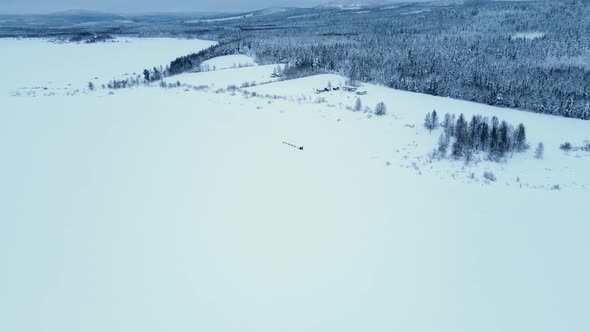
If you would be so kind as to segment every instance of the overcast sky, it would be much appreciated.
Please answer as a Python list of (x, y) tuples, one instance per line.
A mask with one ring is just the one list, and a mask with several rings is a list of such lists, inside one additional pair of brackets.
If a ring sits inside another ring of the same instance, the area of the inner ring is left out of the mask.
[(28, 13), (53, 12), (71, 9), (79, 9), (96, 10), (114, 12), (138, 12), (161, 11), (193, 10), (196, 11), (231, 11), (257, 9), (261, 8), (285, 6), (301, 7), (315, 5), (330, 1), (314, 0), (0, 0), (0, 13)]

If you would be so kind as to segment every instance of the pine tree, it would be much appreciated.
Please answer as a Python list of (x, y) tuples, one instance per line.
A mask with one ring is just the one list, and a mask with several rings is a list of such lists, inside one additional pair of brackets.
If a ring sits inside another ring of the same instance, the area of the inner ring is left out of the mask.
[(468, 137), (468, 144), (467, 144), (470, 149), (475, 149), (478, 144), (478, 140), (479, 120), (478, 116), (473, 115), (469, 125), (468, 132), (469, 132)]
[(535, 158), (538, 159), (542, 159), (544, 155), (544, 144), (541, 142), (539, 142), (536, 149), (535, 150)]
[(354, 109), (353, 107), (353, 111), (358, 112), (360, 112), (362, 109), (362, 102), (360, 98), (357, 98), (355, 104)]
[(382, 116), (386, 114), (387, 110), (386, 105), (382, 102), (381, 102), (377, 104), (375, 110), (375, 115), (380, 116)]
[(479, 138), (478, 149), (484, 151), (489, 148), (489, 143), (490, 135), (489, 126), (487, 122), (487, 117), (480, 125), (479, 134)]
[(498, 155), (499, 157), (503, 157), (510, 149), (511, 143), (511, 141), (509, 133), (509, 127), (506, 121), (502, 121), (500, 125), (499, 130)]
[[(431, 113), (427, 113), (425, 118), (424, 123), (425, 128), (429, 130), (430, 133), (439, 127), (439, 123), (438, 116), (436, 112), (436, 110), (435, 110)], [(446, 123), (445, 126), (447, 125)]]
[(447, 153), (450, 142), (450, 140), (449, 136), (444, 133), (443, 133), (439, 136), (438, 145), (438, 155), (440, 159), (445, 158)]
[(574, 101), (572, 97), (568, 97), (563, 103), (560, 112), (560, 114), (566, 117), (572, 117), (574, 113)]
[(432, 118), (430, 113), (427, 113), (425, 117), (424, 123), (424, 127), (431, 133), (433, 129), (433, 127)]
[(451, 117), (449, 113), (445, 113), (443, 121), (441, 125), (446, 132), (446, 130), (451, 124)]
[(162, 78), (161, 73), (155, 66), (153, 69), (152, 78), (151, 76), (152, 81), (157, 81), (161, 79)]
[(490, 134), (489, 151), (489, 158), (492, 160), (497, 160), (497, 156), (498, 156), (500, 152), (499, 143), (499, 122), (498, 118), (494, 116), (493, 118), (492, 116), (492, 122)]
[(527, 149), (528, 145), (526, 139), (526, 132), (523, 123), (519, 124), (514, 134), (514, 140), (513, 138), (514, 146), (514, 147), (517, 152), (521, 152)]
[(447, 136), (453, 136), (454, 134), (454, 121), (455, 123), (454, 115), (450, 115), (449, 113), (446, 113), (444, 118), (443, 125), (442, 125)]
[(438, 115), (436, 111), (437, 110), (433, 110), (431, 117), (431, 119), (432, 125), (434, 130), (438, 129), (439, 125), (439, 120)]
[(455, 128), (455, 137), (462, 147), (467, 144), (467, 122), (466, 122), (463, 114), (460, 114), (459, 119), (458, 117), (454, 130)]

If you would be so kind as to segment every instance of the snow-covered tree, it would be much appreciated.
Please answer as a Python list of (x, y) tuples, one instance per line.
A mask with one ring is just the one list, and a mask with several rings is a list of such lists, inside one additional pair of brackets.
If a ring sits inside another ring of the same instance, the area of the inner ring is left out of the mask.
[(354, 111), (356, 112), (360, 112), (362, 109), (362, 102), (360, 98), (357, 98), (355, 102), (355, 104), (353, 110)]
[(539, 142), (535, 150), (535, 158), (538, 159), (542, 159), (544, 155), (544, 144), (541, 142)]
[(436, 112), (436, 110), (432, 111), (434, 112), (428, 113), (427, 113), (425, 118), (424, 123), (425, 128), (431, 132), (436, 129), (438, 128), (439, 124), (438, 116)]
[(450, 142), (450, 140), (449, 136), (444, 133), (442, 133), (439, 137), (438, 141), (438, 145), (437, 152), (439, 158), (445, 158), (447, 153)]
[(518, 126), (514, 133), (514, 138), (513, 140), (514, 148), (517, 152), (521, 152), (527, 149), (528, 148), (528, 144), (526, 138), (526, 131), (524, 126), (521, 122)]
[(374, 114), (378, 116), (382, 116), (386, 114), (387, 110), (386, 106), (383, 102), (379, 102), (376, 106), (375, 109)]

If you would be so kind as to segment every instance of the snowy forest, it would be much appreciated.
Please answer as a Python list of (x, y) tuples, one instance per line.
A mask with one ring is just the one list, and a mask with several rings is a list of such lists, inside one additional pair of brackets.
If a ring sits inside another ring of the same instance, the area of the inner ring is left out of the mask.
[[(223, 28), (206, 23), (199, 24), (208, 27), (206, 35), (213, 33), (223, 41), (218, 46), (174, 60), (170, 65), (169, 75), (195, 70), (202, 61), (219, 55), (232, 54), (249, 54), (262, 63), (289, 63), (286, 77), (328, 72), (343, 74), (353, 80), (378, 83), (393, 88), (484, 103), (574, 118), (590, 120), (590, 1), (569, 2), (494, 2), (428, 7), (411, 15), (401, 15), (394, 10), (379, 9), (351, 14), (343, 13), (309, 16), (296, 20), (287, 20), (282, 16), (265, 17), (263, 22), (255, 21), (249, 27), (242, 22), (236, 27), (224, 22)], [(284, 26), (286, 20), (292, 25)]]

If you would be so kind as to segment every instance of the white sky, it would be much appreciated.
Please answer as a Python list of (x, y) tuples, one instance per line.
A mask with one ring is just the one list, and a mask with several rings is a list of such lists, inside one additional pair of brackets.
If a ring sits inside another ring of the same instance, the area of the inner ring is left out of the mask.
[(74, 9), (96, 10), (114, 12), (134, 12), (167, 11), (189, 10), (194, 11), (233, 11), (257, 9), (261, 8), (286, 6), (301, 7), (316, 5), (322, 3), (329, 2), (329, 0), (324, 1), (320, 0), (210, 0), (99, 0), (0, 0), (0, 13), (27, 13), (54, 12), (63, 10)]

